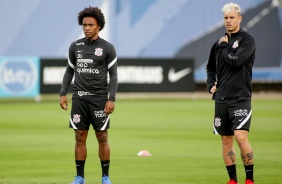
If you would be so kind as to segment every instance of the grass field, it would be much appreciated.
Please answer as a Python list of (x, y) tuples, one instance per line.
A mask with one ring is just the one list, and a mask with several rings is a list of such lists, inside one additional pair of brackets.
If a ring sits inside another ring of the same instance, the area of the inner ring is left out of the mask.
[[(228, 178), (222, 158), (220, 137), (212, 134), (213, 110), (214, 106), (213, 101), (206, 99), (121, 99), (116, 102), (116, 109), (111, 118), (110, 140), (111, 150), (111, 161), (110, 174), (113, 184), (223, 184), (227, 182)], [(64, 111), (60, 109), (58, 100), (54, 101), (50, 100), (37, 103), (30, 101), (4, 101), (0, 102), (0, 146), (0, 184), (57, 184), (70, 183), (75, 175), (74, 151), (74, 138), (73, 131), (68, 128), (69, 111)], [(250, 134), (250, 141), (254, 150), (255, 160), (255, 178), (256, 184), (275, 184), (282, 183), (282, 134), (282, 99), (271, 100), (253, 99), (253, 116)], [(86, 184), (96, 184), (101, 183), (100, 179), (101, 171), (97, 153), (97, 145), (94, 132), (90, 131), (88, 139), (88, 156), (85, 170)], [(238, 149), (236, 145), (237, 157), (237, 171), (240, 184), (244, 183), (245, 174), (239, 155)], [(153, 155), (149, 157), (140, 157), (136, 154), (141, 150), (147, 150)]]

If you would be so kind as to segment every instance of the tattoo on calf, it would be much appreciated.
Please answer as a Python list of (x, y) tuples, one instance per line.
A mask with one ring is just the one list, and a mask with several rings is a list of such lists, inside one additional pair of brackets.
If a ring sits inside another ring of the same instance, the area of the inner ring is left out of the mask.
[(244, 154), (241, 153), (241, 158), (243, 162), (244, 164), (246, 160), (246, 156), (245, 158)]
[(233, 163), (235, 163), (235, 153), (233, 151), (229, 151), (227, 155), (228, 157), (229, 155), (232, 162)]
[(253, 152), (249, 153), (248, 153), (245, 155), (241, 153), (241, 157), (244, 164), (247, 165), (252, 165), (253, 164), (253, 160), (254, 156), (253, 158)]

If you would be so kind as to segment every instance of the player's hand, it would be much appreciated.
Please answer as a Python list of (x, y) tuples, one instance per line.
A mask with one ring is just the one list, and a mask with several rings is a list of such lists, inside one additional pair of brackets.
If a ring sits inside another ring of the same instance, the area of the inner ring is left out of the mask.
[(227, 42), (228, 44), (228, 36), (226, 35), (222, 37), (219, 39), (218, 45), (219, 44), (222, 42)]
[(113, 101), (107, 101), (105, 105), (104, 111), (107, 115), (113, 113), (115, 106)]
[(68, 110), (68, 102), (66, 96), (61, 96), (60, 99), (60, 105), (63, 110)]
[(210, 93), (214, 94), (217, 90), (216, 86), (217, 84), (217, 82), (215, 82), (215, 85), (210, 89)]

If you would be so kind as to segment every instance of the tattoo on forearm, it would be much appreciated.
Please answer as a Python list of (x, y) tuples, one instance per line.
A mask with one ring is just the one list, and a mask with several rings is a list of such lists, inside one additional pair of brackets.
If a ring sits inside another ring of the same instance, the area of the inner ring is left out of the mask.
[(249, 153), (245, 153), (247, 154), (245, 155), (241, 153), (241, 157), (243, 162), (245, 165), (249, 165), (253, 164), (253, 160), (254, 156), (253, 158), (253, 152)]
[(233, 151), (229, 151), (227, 155), (228, 156), (229, 156), (233, 164), (234, 162), (235, 164), (236, 159), (235, 161), (235, 153)]

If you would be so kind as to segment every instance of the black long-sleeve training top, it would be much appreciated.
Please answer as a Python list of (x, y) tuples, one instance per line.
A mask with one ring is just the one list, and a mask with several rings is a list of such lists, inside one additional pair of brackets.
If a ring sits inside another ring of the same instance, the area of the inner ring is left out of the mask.
[[(63, 79), (60, 94), (60, 96), (65, 96), (72, 80), (74, 74), (75, 75), (73, 93), (80, 95), (93, 95), (104, 96), (109, 94), (109, 100), (115, 101), (115, 98), (118, 84), (117, 71), (117, 58), (115, 49), (113, 45), (100, 37), (96, 40), (90, 41), (89, 39), (83, 38), (76, 41), (71, 44), (69, 50), (69, 55), (67, 67)], [(109, 73), (109, 84), (107, 83), (108, 75)]]
[(217, 40), (212, 47), (206, 69), (207, 73), (207, 87), (209, 92), (212, 87), (217, 81), (217, 91), (213, 94), (213, 99), (217, 101), (222, 101), (226, 99), (251, 100), (252, 90), (251, 86), (252, 76), (252, 69), (255, 58), (255, 52), (256, 48), (255, 43), (255, 38), (251, 35), (242, 29), (241, 29), (236, 33), (232, 33), (230, 37), (228, 34), (228, 42), (221, 42), (219, 45)]

